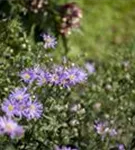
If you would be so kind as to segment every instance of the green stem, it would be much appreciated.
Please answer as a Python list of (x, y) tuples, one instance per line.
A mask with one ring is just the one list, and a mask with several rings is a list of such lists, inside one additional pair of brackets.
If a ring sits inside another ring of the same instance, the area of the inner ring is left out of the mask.
[(69, 51), (67, 40), (65, 36), (66, 35), (62, 35), (63, 47), (64, 45), (65, 51), (65, 55), (66, 57)]

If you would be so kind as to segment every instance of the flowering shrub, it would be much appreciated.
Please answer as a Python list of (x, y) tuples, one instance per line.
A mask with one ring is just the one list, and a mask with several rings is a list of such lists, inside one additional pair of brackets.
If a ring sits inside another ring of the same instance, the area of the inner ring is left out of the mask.
[[(81, 24), (84, 20), (85, 16), (81, 7), (85, 2), (64, 2), (64, 0), (57, 1), (51, 0), (0, 0), (0, 88), (0, 150), (90, 150), (131, 150), (135, 148), (135, 141), (134, 137), (135, 131), (134, 126), (135, 122), (134, 117), (135, 109), (134, 105), (135, 83), (135, 61), (134, 45), (132, 42), (128, 50), (123, 46), (118, 45), (118, 49), (114, 54), (114, 50), (106, 60), (92, 57), (81, 48), (81, 52), (75, 50), (75, 46), (71, 49), (72, 44), (76, 39), (71, 40), (73, 35), (80, 36), (82, 41), (85, 35), (81, 36), (83, 32)], [(97, 35), (96, 40), (102, 40)], [(75, 52), (75, 58), (71, 55)], [(94, 12), (91, 10), (91, 14)]]

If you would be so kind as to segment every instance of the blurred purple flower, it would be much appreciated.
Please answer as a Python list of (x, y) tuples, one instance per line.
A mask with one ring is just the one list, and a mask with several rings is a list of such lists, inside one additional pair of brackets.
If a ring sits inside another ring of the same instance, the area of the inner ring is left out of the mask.
[(14, 91), (13, 90), (9, 96), (10, 99), (14, 99), (20, 101), (29, 99), (30, 96), (27, 92), (27, 88), (16, 88)]
[(63, 72), (62, 71), (60, 75), (59, 73), (59, 85), (63, 86), (64, 87), (68, 87), (69, 85), (68, 73), (65, 69)]
[(10, 100), (7, 99), (5, 100), (4, 101), (1, 106), (2, 106), (2, 111), (6, 113), (7, 116), (12, 116), (16, 115), (16, 110), (17, 112), (15, 101), (14, 99), (8, 99)]
[(41, 72), (43, 73), (39, 73), (41, 74), (37, 76), (37, 85), (41, 86), (49, 82), (50, 74), (46, 72)]
[(118, 150), (125, 150), (125, 148), (123, 144), (118, 144)]
[(52, 36), (47, 34), (43, 34), (42, 36), (45, 43), (44, 44), (44, 48), (46, 49), (51, 48), (55, 48), (55, 47), (57, 43), (56, 38)]
[(36, 100), (32, 101), (31, 99), (28, 103), (28, 108), (25, 110), (24, 115), (28, 120), (33, 119), (37, 119), (41, 117), (43, 110), (43, 105), (41, 103)]
[(68, 80), (68, 85), (74, 85), (78, 83), (84, 82), (87, 78), (87, 75), (85, 71), (81, 69), (76, 67), (73, 67), (67, 70), (68, 75), (67, 73), (67, 79), (65, 80)]
[(16, 116), (21, 117), (26, 115), (26, 111), (29, 106), (30, 101), (28, 98), (27, 101), (25, 100), (26, 101), (16, 102)]
[(28, 68), (24, 70), (20, 73), (20, 76), (24, 82), (28, 83), (32, 83), (36, 78), (36, 75), (34, 71), (32, 71), (34, 70), (30, 68), (29, 70)]
[(55, 150), (76, 150), (78, 149), (74, 148), (63, 146), (61, 147), (57, 146), (56, 145)]
[(114, 129), (110, 129), (109, 131), (109, 135), (112, 136), (116, 136), (117, 135), (117, 131)]
[(39, 65), (35, 65), (37, 66), (34, 66), (32, 70), (33, 70), (33, 71), (37, 76), (43, 73), (44, 71)]
[(6, 134), (10, 136), (12, 138), (20, 137), (23, 136), (24, 132), (24, 131), (23, 127), (17, 124), (18, 123), (13, 120), (9, 118), (4, 117), (0, 117), (0, 134)]
[(112, 137), (117, 135), (117, 131), (114, 129), (109, 127), (109, 126), (108, 122), (100, 122), (96, 121), (94, 125), (95, 131), (96, 129), (97, 134), (101, 135), (103, 141), (104, 139), (107, 135), (112, 136)]
[(98, 134), (102, 135), (106, 135), (106, 132), (107, 134), (109, 130), (107, 122), (96, 122), (94, 126), (95, 129)]
[(87, 62), (85, 65), (85, 67), (87, 70), (89, 74), (93, 74), (95, 71), (95, 67), (93, 63), (91, 63)]
[(38, 66), (36, 67), (34, 67), (33, 71), (34, 71), (36, 75), (37, 85), (40, 86), (45, 85), (43, 84), (48, 83), (49, 77), (49, 72), (46, 71)]
[(51, 84), (58, 85), (60, 84), (59, 80), (60, 81), (59, 79), (59, 75), (56, 73), (50, 73), (49, 76), (48, 80)]

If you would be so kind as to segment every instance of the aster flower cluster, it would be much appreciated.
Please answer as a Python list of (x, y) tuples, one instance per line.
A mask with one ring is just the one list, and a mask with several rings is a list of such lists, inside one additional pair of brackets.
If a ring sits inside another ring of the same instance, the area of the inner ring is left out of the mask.
[(110, 136), (114, 136), (117, 135), (117, 131), (114, 129), (109, 127), (108, 122), (98, 122), (96, 121), (94, 125), (94, 129), (96, 130), (97, 134), (101, 135), (103, 141), (105, 137), (108, 133)]
[(77, 67), (65, 68), (62, 66), (56, 66), (50, 71), (44, 71), (44, 70), (40, 68), (36, 68), (32, 69), (33, 68), (23, 70), (20, 74), (20, 76), (24, 82), (29, 83), (31, 83), (36, 80), (37, 84), (38, 85), (40, 86), (46, 84), (44, 83), (49, 83), (55, 85), (59, 85), (65, 87), (67, 87), (75, 85), (82, 82), (86, 81), (87, 77), (87, 76), (86, 72), (82, 69)]
[(4, 117), (0, 117), (0, 135), (4, 135), (4, 134), (8, 135), (12, 138), (20, 137), (23, 136), (24, 132), (24, 130), (22, 126), (21, 126), (15, 121), (13, 120), (17, 117), (21, 117), (20, 118), (24, 117), (29, 120), (32, 119), (36, 119), (40, 118), (43, 110), (43, 107), (41, 103), (36, 100), (32, 100), (29, 93), (27, 92), (27, 88), (16, 88), (15, 90), (10, 93), (8, 99), (5, 99), (1, 105), (1, 108), (5, 115)]
[(10, 93), (12, 94), (10, 94), (8, 99), (4, 99), (6, 100), (2, 103), (2, 111), (5, 112), (6, 115), (10, 117), (25, 117), (30, 120), (30, 119), (34, 119), (34, 118), (38, 119), (41, 116), (43, 108), (42, 104), (36, 100), (32, 100), (30, 96), (31, 95), (27, 93), (27, 89), (25, 88), (16, 88), (15, 90)]
[(68, 3), (64, 5), (61, 7), (62, 12), (61, 10), (62, 16), (62, 22), (60, 28), (60, 33), (64, 34), (65, 35), (70, 34), (72, 29), (75, 28), (79, 27), (80, 25), (80, 20), (82, 17), (82, 10), (74, 3)]

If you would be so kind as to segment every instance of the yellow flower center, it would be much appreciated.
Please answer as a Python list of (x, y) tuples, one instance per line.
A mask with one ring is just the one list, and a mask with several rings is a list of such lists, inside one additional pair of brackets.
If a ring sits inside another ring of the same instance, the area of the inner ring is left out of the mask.
[(23, 96), (22, 95), (18, 95), (17, 98), (18, 100), (22, 100), (23, 98)]
[(8, 108), (9, 111), (11, 111), (15, 108), (11, 105), (9, 105)]
[(30, 79), (30, 75), (26, 73), (24, 76), (25, 79)]
[(46, 41), (46, 43), (51, 43), (52, 41), (52, 39), (51, 38), (47, 38)]
[(56, 75), (55, 74), (52, 78), (52, 81), (57, 81), (58, 80), (58, 76)]
[(74, 80), (75, 78), (75, 76), (74, 75), (70, 75), (69, 79), (70, 77), (70, 80)]
[(30, 109), (34, 111), (36, 109), (34, 105), (32, 105), (31, 104)]

